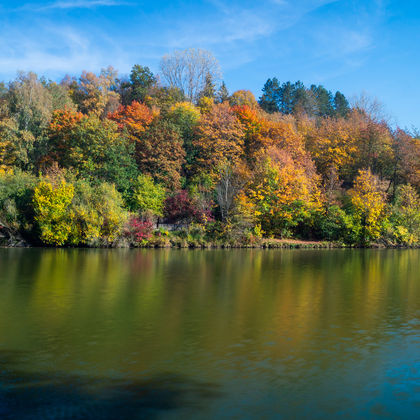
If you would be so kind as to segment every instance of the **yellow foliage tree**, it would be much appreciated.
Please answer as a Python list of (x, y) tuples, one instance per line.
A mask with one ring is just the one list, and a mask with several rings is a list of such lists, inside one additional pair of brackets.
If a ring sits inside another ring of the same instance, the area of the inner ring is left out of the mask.
[(360, 170), (358, 175), (355, 180), (354, 186), (349, 192), (354, 214), (361, 227), (359, 237), (361, 245), (369, 245), (371, 241), (379, 238), (382, 230), (383, 223), (386, 218), (385, 209), (386, 211), (386, 195), (382, 190), (377, 176), (373, 175), (369, 168), (368, 170)]
[(40, 230), (40, 238), (44, 244), (51, 245), (61, 246), (65, 244), (72, 230), (72, 222), (71, 218), (70, 207), (74, 194), (74, 189), (73, 185), (69, 184), (64, 180), (59, 181), (56, 185), (47, 180), (43, 180), (35, 187), (33, 199), (33, 203), (36, 221)]

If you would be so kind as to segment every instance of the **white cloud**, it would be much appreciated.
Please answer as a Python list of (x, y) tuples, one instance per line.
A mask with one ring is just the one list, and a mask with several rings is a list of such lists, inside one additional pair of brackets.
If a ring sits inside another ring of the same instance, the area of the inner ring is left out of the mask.
[(31, 5), (27, 4), (22, 7), (21, 10), (26, 10), (41, 11), (57, 9), (73, 9), (77, 8), (82, 9), (90, 9), (98, 7), (128, 5), (129, 3), (121, 1), (115, 0), (61, 0), (45, 5)]
[[(88, 35), (80, 30), (69, 26), (55, 26), (50, 24), (38, 25), (25, 33), (10, 28), (3, 27), (0, 31), (0, 40), (7, 40), (0, 43), (0, 65), (1, 73), (11, 79), (17, 70), (32, 71), (54, 77), (58, 77), (64, 73), (79, 74), (83, 69), (96, 71), (110, 64), (123, 71), (128, 71), (129, 58), (119, 47), (103, 34), (97, 33)], [(103, 44), (99, 47), (96, 42), (99, 38)], [(90, 39), (95, 39), (95, 45)]]

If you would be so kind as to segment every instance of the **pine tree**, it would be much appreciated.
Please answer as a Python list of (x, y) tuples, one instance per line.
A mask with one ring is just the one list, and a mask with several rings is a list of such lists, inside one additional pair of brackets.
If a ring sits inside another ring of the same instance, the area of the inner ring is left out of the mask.
[(341, 92), (337, 91), (334, 98), (334, 104), (335, 112), (336, 116), (345, 117), (347, 116), (350, 110), (350, 107), (348, 102), (346, 98)]
[(268, 79), (265, 84), (262, 90), (263, 94), (260, 99), (259, 103), (262, 109), (269, 113), (280, 112), (279, 105), (279, 97), (280, 87), (277, 78), (272, 79)]
[(212, 75), (209, 73), (207, 73), (205, 79), (205, 84), (203, 89), (200, 95), (200, 97), (205, 97), (213, 99), (217, 98), (216, 97), (216, 90)]
[(223, 81), (219, 89), (217, 96), (217, 101), (220, 103), (222, 103), (229, 100), (229, 94), (228, 90), (224, 81)]

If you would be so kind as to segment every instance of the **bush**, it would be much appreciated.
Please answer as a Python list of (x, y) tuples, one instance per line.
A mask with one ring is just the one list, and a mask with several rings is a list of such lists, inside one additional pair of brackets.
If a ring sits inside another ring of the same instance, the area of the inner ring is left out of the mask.
[(180, 222), (189, 223), (193, 222), (198, 223), (204, 223), (212, 219), (211, 210), (211, 204), (207, 205), (198, 198), (192, 198), (187, 190), (182, 190), (167, 198), (165, 202), (165, 211), (164, 213), (167, 220), (171, 223)]
[(153, 234), (153, 223), (149, 221), (142, 220), (137, 217), (132, 217), (128, 223), (125, 231), (125, 235), (133, 246), (144, 245), (152, 238)]
[(32, 199), (34, 188), (36, 184), (36, 178), (32, 175), (28, 173), (17, 170), (14, 172), (0, 173), (0, 220), (14, 230), (18, 231), (27, 232), (32, 229), (33, 217)]

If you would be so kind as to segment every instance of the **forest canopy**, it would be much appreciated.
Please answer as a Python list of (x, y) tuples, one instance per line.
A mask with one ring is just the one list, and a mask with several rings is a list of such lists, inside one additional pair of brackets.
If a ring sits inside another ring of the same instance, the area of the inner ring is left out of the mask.
[[(364, 98), (351, 104), (342, 92), (332, 92), (322, 85), (305, 86), (301, 81), (279, 81), (275, 75), (263, 83), (260, 99), (245, 89), (230, 93), (222, 78), (219, 64), (210, 52), (198, 48), (175, 52), (162, 58), (159, 75), (146, 66), (135, 64), (127, 77), (120, 77), (114, 68), (108, 67), (98, 74), (86, 71), (77, 76), (66, 76), (59, 83), (29, 72), (19, 72), (15, 80), (0, 84), (0, 238), (19, 238), (30, 244), (54, 246), (135, 246), (177, 243), (250, 245), (267, 238), (329, 241), (356, 246), (378, 243), (390, 246), (420, 246), (420, 135), (390, 125), (374, 101)], [(163, 223), (176, 226), (171, 234), (158, 226)]]

